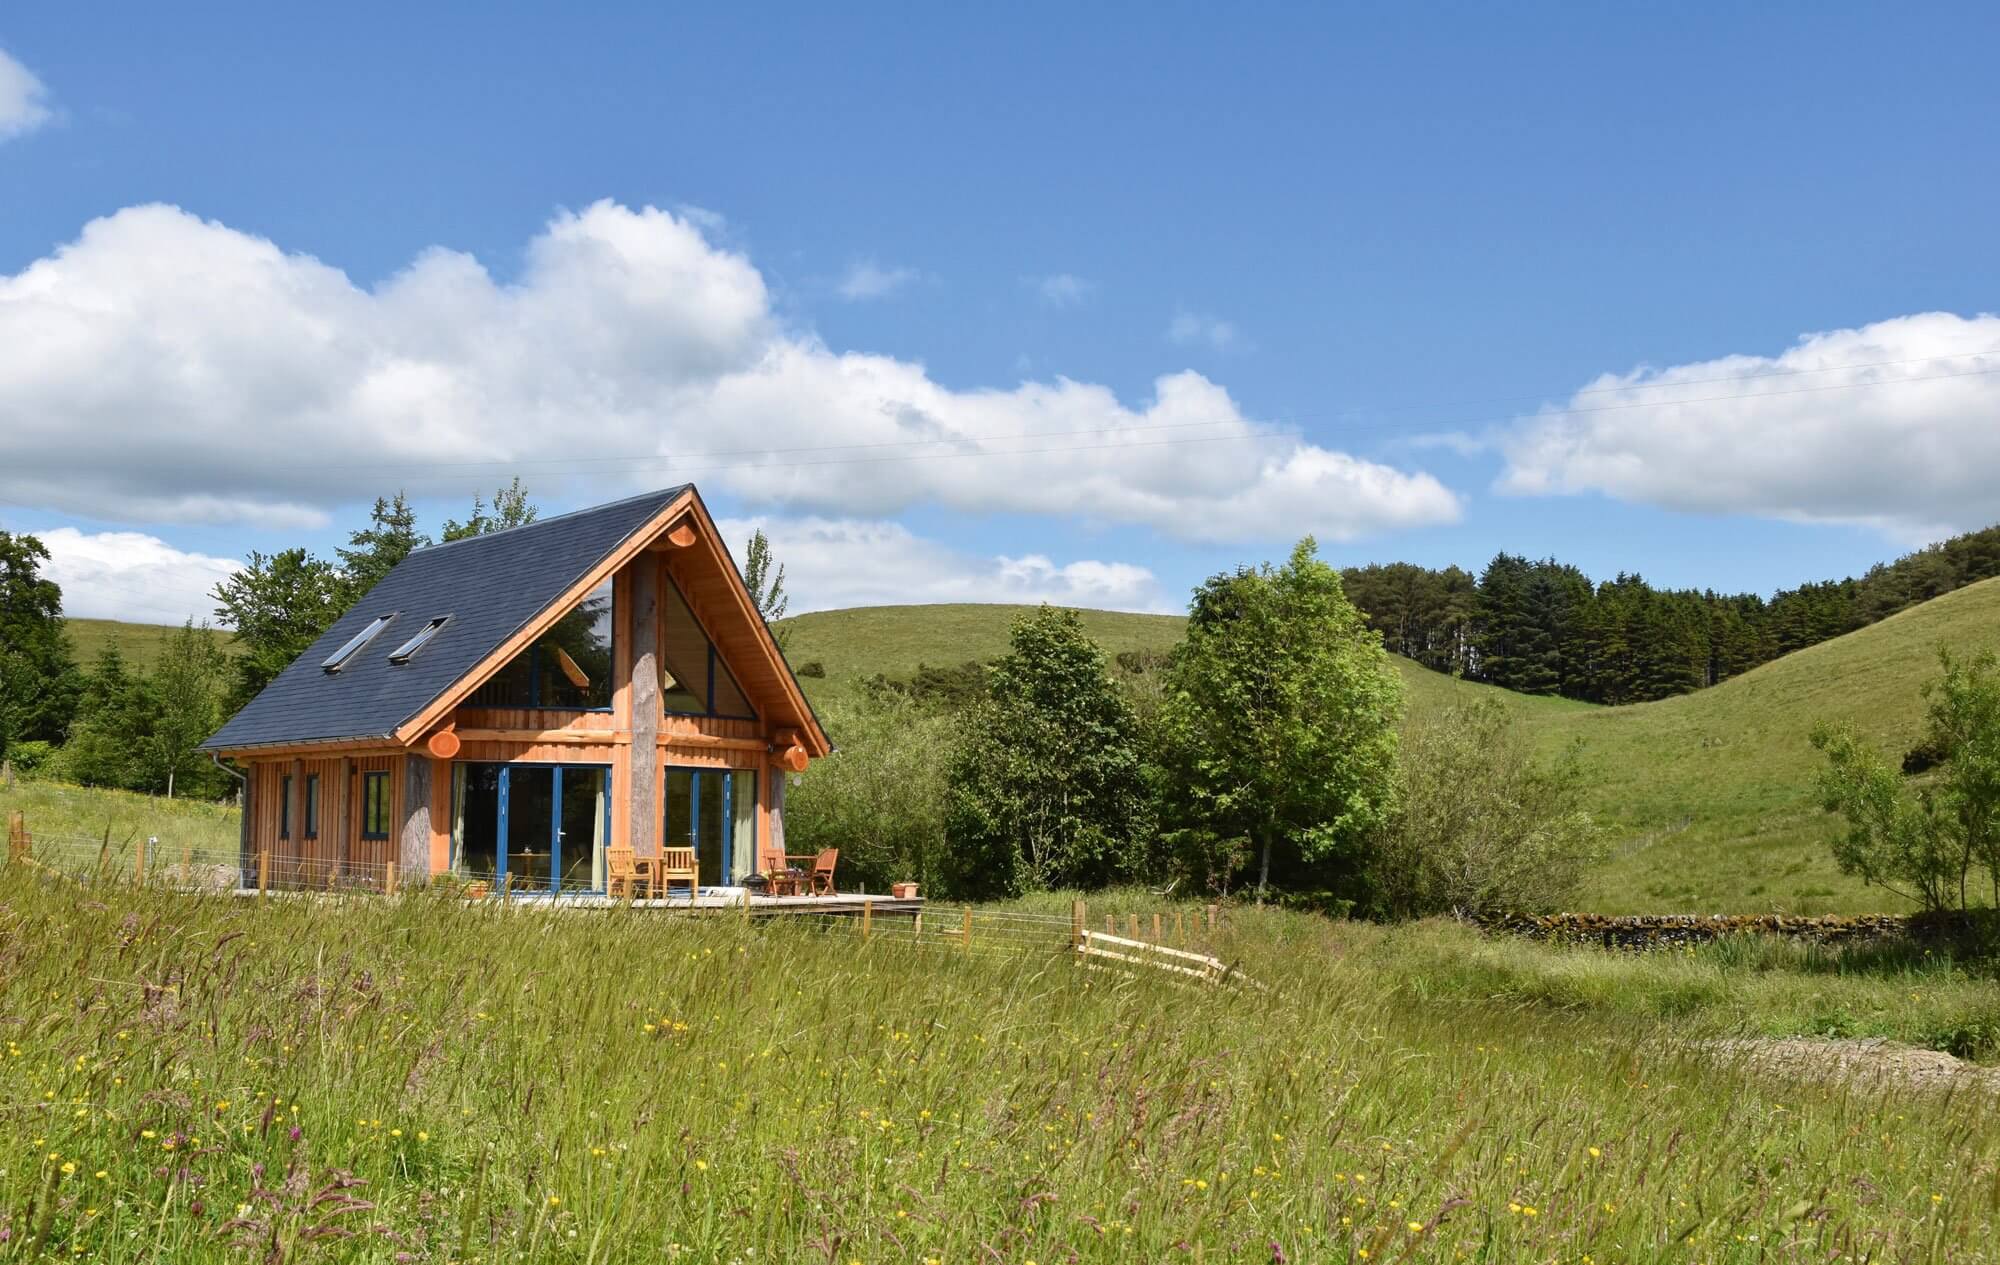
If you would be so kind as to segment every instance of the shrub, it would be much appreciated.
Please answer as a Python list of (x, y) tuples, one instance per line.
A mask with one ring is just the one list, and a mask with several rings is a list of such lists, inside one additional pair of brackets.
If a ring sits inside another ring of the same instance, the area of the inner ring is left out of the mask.
[(16, 775), (23, 777), (34, 776), (48, 765), (59, 749), (52, 742), (35, 740), (21, 740), (8, 745), (5, 759), (11, 764)]
[(1548, 768), (1539, 765), (1498, 701), (1484, 700), (1413, 720), (1404, 732), (1398, 769), (1397, 806), (1380, 837), (1374, 859), (1373, 885), (1383, 913), (1403, 918), (1450, 911), (1472, 914), (1547, 912), (1572, 898), (1586, 869), (1602, 857), (1599, 831), (1582, 807), (1575, 751)]
[(843, 691), (819, 703), (820, 714), (838, 746), (835, 755), (815, 762), (786, 793), (784, 816), (787, 852), (803, 853), (838, 847), (842, 887), (861, 886), (881, 892), (893, 881), (914, 880), (933, 888), (940, 880), (939, 860), (944, 848), (943, 807), (945, 797), (942, 750), (951, 744), (951, 721), (904, 700)]
[(827, 674), (824, 662), (817, 660), (813, 660), (800, 665), (797, 670), (797, 675), (802, 678), (824, 679)]

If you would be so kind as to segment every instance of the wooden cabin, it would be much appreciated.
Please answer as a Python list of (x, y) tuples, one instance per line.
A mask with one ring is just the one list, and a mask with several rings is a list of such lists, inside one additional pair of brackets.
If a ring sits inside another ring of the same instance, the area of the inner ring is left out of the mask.
[(205, 744), (246, 776), (243, 848), (246, 883), (255, 883), (261, 853), (274, 886), (383, 883), (391, 872), (404, 884), (447, 873), (525, 893), (603, 893), (612, 849), (628, 846), (637, 858), (657, 858), (663, 848), (693, 847), (703, 888), (729, 888), (782, 864), (785, 778), (832, 748), (695, 489), (687, 485), (413, 552)]

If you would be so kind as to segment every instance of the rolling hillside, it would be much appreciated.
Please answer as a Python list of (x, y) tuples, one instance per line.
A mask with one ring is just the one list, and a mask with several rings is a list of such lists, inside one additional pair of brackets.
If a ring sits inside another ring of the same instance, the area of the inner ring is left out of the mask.
[[(1614, 834), (1614, 856), (1589, 883), (1582, 906), (1605, 912), (1707, 912), (1730, 911), (1849, 912), (1898, 908), (1897, 899), (1837, 874), (1824, 846), (1836, 825), (1812, 804), (1810, 784), (1816, 761), (1807, 737), (1816, 720), (1849, 721), (1893, 755), (1912, 746), (1921, 724), (1920, 684), (1934, 675), (1936, 646), (2000, 647), (2000, 580), (1987, 580), (1845, 636), (1786, 656), (1715, 688), (1653, 703), (1613, 708), (1516, 694), (1439, 675), (1398, 659), (1416, 712), (1475, 697), (1499, 697), (1546, 752), (1577, 744), (1583, 757), (1591, 808)], [(787, 620), (794, 663), (824, 662), (828, 687), (870, 675), (993, 657), (1004, 650), (1007, 628), (1026, 608), (1003, 606), (869, 607)], [(1108, 650), (1169, 647), (1179, 635), (1179, 617), (1088, 612), (1085, 624)]]
[[(65, 621), (78, 664), (88, 667), (107, 644), (116, 644), (131, 666), (149, 666), (178, 629), (174, 626), (106, 620), (71, 618)], [(229, 632), (218, 630), (210, 634), (226, 646), (230, 638)]]

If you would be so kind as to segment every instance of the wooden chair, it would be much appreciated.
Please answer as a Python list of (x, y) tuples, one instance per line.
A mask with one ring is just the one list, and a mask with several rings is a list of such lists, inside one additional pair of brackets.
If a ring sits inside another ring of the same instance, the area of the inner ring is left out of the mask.
[(609, 848), (606, 853), (607, 863), (607, 895), (614, 899), (634, 899), (644, 890), (650, 896), (652, 888), (650, 872), (637, 861), (632, 848)]
[(838, 849), (826, 849), (815, 855), (786, 856), (786, 861), (804, 863), (809, 872), (808, 889), (812, 895), (835, 895), (834, 876), (838, 855)]
[(671, 884), (686, 883), (691, 899), (698, 889), (696, 851), (690, 847), (671, 847), (663, 849), (660, 857), (654, 862), (651, 877), (654, 891), (662, 897), (670, 894)]

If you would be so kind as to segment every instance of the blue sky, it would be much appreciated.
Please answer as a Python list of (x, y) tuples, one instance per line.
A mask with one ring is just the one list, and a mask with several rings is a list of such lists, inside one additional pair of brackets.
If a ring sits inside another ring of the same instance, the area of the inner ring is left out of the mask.
[(551, 511), (694, 475), (719, 514), (773, 530), (803, 603), (1014, 598), (1173, 608), (1203, 575), (1317, 532), (1330, 559), (1481, 563), (1502, 548), (1675, 583), (1760, 590), (1857, 570), (1942, 532), (2000, 521), (2000, 337), (1996, 206), (2000, 14), (1989, 6), (1546, 7), (1394, 9), (1012, 6), (675, 13), (658, 6), (361, 6), (328, 15), (254, 7), (10, 6), (0, 29), (0, 525), (44, 534), (78, 613), (173, 619), (245, 549), (337, 543), (374, 489), (412, 488), (430, 523), (517, 469)]

